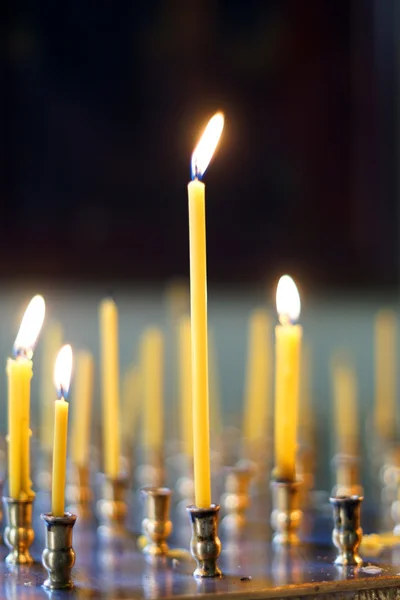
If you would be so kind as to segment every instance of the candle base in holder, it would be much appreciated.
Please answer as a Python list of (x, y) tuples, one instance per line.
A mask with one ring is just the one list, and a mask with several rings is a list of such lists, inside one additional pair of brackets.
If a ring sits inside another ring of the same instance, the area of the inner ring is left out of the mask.
[(171, 492), (169, 488), (151, 487), (146, 487), (141, 490), (146, 496), (146, 516), (142, 522), (142, 530), (147, 539), (147, 543), (143, 548), (142, 552), (150, 557), (167, 555), (169, 548), (166, 541), (172, 531), (173, 526), (169, 517)]
[(192, 529), (192, 535), (190, 547), (191, 553), (197, 563), (197, 567), (193, 573), (195, 577), (205, 578), (208, 577), (218, 577), (222, 574), (217, 564), (217, 560), (221, 551), (221, 543), (218, 536), (218, 518), (220, 506), (212, 504), (209, 508), (199, 508), (195, 506), (186, 507), (190, 517)]
[(271, 524), (276, 533), (274, 534), (273, 541), (276, 544), (291, 545), (298, 545), (300, 542), (297, 532), (300, 526), (302, 517), (302, 512), (299, 507), (299, 489), (301, 485), (301, 481), (284, 481), (274, 480), (271, 482), (272, 496), (272, 503)]
[(51, 514), (42, 514), (41, 517), (44, 521), (46, 526), (46, 533), (45, 548), (42, 555), (42, 563), (48, 573), (48, 577), (43, 584), (49, 590), (69, 589), (75, 586), (71, 578), (71, 571), (75, 561), (75, 553), (72, 546), (73, 528), (77, 519), (76, 515), (66, 512), (63, 517), (55, 517)]
[(250, 468), (233, 467), (228, 469), (225, 485), (225, 493), (222, 497), (221, 503), (225, 509), (227, 514), (222, 520), (221, 527), (225, 529), (232, 530), (242, 529), (246, 523), (246, 511), (250, 504), (249, 488), (253, 473)]
[(337, 566), (349, 566), (353, 565), (358, 566), (362, 565), (362, 559), (357, 552), (362, 539), (362, 530), (360, 526), (360, 510), (363, 497), (354, 495), (352, 496), (338, 496), (329, 498), (333, 509), (334, 527), (332, 537), (333, 542), (338, 550), (338, 555), (334, 562)]
[(23, 499), (16, 499), (7, 497), (3, 497), (3, 502), (6, 519), (6, 525), (4, 533), (4, 540), (6, 545), (10, 551), (5, 560), (10, 565), (32, 564), (33, 560), (30, 554), (29, 549), (33, 542), (35, 537), (32, 525), (32, 511), (34, 498)]
[(88, 467), (75, 466), (73, 474), (73, 483), (66, 486), (66, 496), (69, 504), (68, 509), (70, 513), (77, 513), (80, 519), (87, 521), (93, 517), (92, 505), (93, 499), (93, 492), (90, 483), (90, 473)]
[(126, 522), (128, 507), (125, 499), (127, 486), (127, 477), (121, 476), (114, 478), (107, 475), (103, 475), (102, 490), (102, 499), (97, 502), (97, 511), (100, 523), (98, 530), (99, 535), (108, 538), (124, 537), (127, 535)]

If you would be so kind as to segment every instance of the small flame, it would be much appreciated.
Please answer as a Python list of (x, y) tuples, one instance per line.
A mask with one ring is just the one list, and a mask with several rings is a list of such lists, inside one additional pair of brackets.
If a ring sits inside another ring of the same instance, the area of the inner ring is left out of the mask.
[(33, 349), (43, 324), (45, 313), (45, 303), (44, 298), (40, 295), (36, 295), (31, 300), (25, 312), (16, 338), (14, 344), (14, 354), (17, 356), (22, 355), (31, 358), (33, 353)]
[(276, 297), (277, 310), (281, 324), (285, 324), (289, 322), (294, 322), (299, 318), (301, 306), (299, 293), (293, 280), (289, 275), (285, 275), (280, 278), (277, 288)]
[(218, 144), (224, 125), (224, 116), (222, 112), (218, 112), (211, 118), (206, 127), (201, 138), (192, 155), (192, 179), (201, 178), (204, 174)]
[(72, 362), (73, 358), (72, 353), (72, 349), (70, 345), (64, 345), (59, 351), (55, 362), (54, 373), (54, 382), (59, 395), (59, 397), (66, 397), (69, 390), (72, 368)]

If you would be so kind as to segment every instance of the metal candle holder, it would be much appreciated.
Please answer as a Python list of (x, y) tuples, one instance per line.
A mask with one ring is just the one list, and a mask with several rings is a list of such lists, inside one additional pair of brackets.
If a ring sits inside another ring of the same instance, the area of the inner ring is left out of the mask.
[(70, 507), (69, 505), (70, 512), (76, 512), (81, 520), (89, 520), (93, 515), (92, 507), (93, 497), (93, 492), (90, 483), (90, 472), (88, 466), (77, 466), (74, 468), (73, 479), (73, 483), (68, 485), (66, 489), (66, 494)]
[(32, 564), (33, 560), (30, 554), (29, 549), (35, 538), (32, 522), (33, 497), (25, 499), (16, 499), (7, 497), (3, 497), (3, 502), (6, 518), (6, 527), (4, 533), (4, 541), (10, 551), (5, 560), (9, 565)]
[(98, 528), (98, 533), (103, 536), (108, 538), (115, 537), (125, 537), (127, 533), (125, 521), (127, 516), (128, 507), (125, 499), (128, 481), (125, 476), (121, 476), (114, 478), (107, 475), (103, 474), (102, 499), (97, 502), (97, 509), (100, 525)]
[(48, 573), (48, 577), (45, 581), (43, 586), (51, 590), (64, 589), (68, 589), (74, 586), (71, 576), (71, 571), (75, 561), (75, 553), (72, 546), (73, 528), (77, 519), (76, 515), (69, 513), (65, 513), (63, 517), (55, 517), (50, 513), (40, 515), (44, 521), (46, 526), (45, 543), (45, 548), (42, 555), (42, 563)]
[(360, 566), (363, 562), (358, 553), (358, 549), (362, 539), (362, 530), (360, 526), (360, 510), (363, 497), (354, 495), (352, 496), (338, 496), (329, 498), (333, 509), (334, 527), (332, 536), (333, 542), (338, 550), (338, 555), (334, 562), (336, 565), (343, 566), (355, 565)]
[(273, 539), (274, 543), (288, 545), (298, 545), (300, 541), (297, 534), (302, 518), (302, 512), (299, 507), (299, 490), (301, 485), (301, 481), (286, 481), (274, 480), (271, 482), (272, 496), (272, 503), (273, 507), (271, 515), (271, 524), (275, 532)]
[(167, 555), (169, 548), (166, 541), (173, 529), (172, 521), (169, 519), (171, 492), (170, 488), (146, 487), (141, 490), (146, 496), (146, 516), (142, 522), (142, 530), (148, 541), (147, 545), (143, 549), (143, 553), (152, 556), (158, 556)]
[(222, 498), (221, 502), (227, 514), (221, 522), (221, 526), (227, 529), (234, 530), (241, 529), (246, 523), (246, 511), (250, 504), (249, 488), (253, 473), (250, 468), (234, 467), (228, 470), (225, 485), (225, 493)]
[(222, 574), (217, 565), (217, 560), (221, 551), (221, 543), (218, 537), (218, 518), (220, 506), (214, 504), (207, 508), (199, 508), (195, 506), (191, 506), (187, 507), (191, 522), (192, 530), (192, 536), (190, 546), (191, 553), (197, 563), (197, 567), (194, 572), (194, 577), (216, 577)]

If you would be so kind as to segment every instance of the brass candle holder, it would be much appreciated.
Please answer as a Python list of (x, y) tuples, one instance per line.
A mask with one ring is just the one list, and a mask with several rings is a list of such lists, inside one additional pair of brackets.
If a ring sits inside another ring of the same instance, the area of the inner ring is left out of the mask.
[(228, 469), (225, 484), (225, 492), (221, 499), (221, 503), (227, 514), (222, 520), (221, 527), (231, 530), (235, 530), (243, 528), (246, 523), (246, 511), (250, 504), (249, 488), (253, 473), (250, 468), (233, 467)]
[(69, 504), (68, 508), (70, 513), (77, 513), (80, 520), (90, 520), (93, 516), (92, 504), (93, 500), (93, 492), (90, 483), (90, 472), (88, 466), (74, 466), (72, 478), (73, 482), (66, 487), (66, 496)]
[(190, 546), (191, 553), (197, 563), (197, 567), (193, 573), (195, 577), (217, 577), (222, 574), (216, 563), (221, 551), (221, 543), (218, 534), (218, 518), (220, 506), (213, 504), (208, 508), (199, 508), (195, 506), (186, 507), (190, 517), (192, 532), (192, 536)]
[(166, 541), (173, 529), (172, 521), (169, 519), (171, 492), (170, 488), (151, 487), (147, 487), (142, 490), (146, 497), (146, 516), (142, 522), (142, 531), (147, 539), (147, 543), (143, 549), (143, 553), (150, 556), (162, 556), (167, 554), (169, 550), (168, 545)]
[(45, 542), (45, 548), (42, 554), (42, 563), (48, 573), (48, 577), (43, 584), (49, 590), (67, 589), (73, 588), (74, 584), (71, 578), (71, 571), (75, 561), (75, 553), (72, 546), (73, 530), (77, 517), (74, 514), (66, 512), (63, 517), (55, 517), (50, 513), (40, 515), (46, 525)]
[(3, 497), (3, 502), (6, 518), (6, 526), (4, 532), (4, 541), (10, 551), (5, 560), (10, 565), (32, 564), (33, 560), (30, 554), (29, 549), (33, 542), (35, 537), (32, 525), (32, 513), (34, 497), (23, 499), (16, 499), (7, 497)]
[(337, 566), (348, 566), (352, 565), (359, 566), (364, 562), (357, 552), (362, 539), (362, 530), (360, 526), (360, 510), (363, 497), (355, 495), (351, 496), (338, 496), (329, 498), (333, 509), (334, 527), (332, 537), (333, 542), (338, 550), (338, 555), (334, 562)]
[(122, 537), (127, 536), (126, 523), (128, 508), (125, 498), (126, 497), (127, 485), (128, 480), (125, 476), (113, 477), (103, 474), (102, 491), (102, 499), (97, 502), (97, 511), (100, 523), (98, 530), (99, 535), (109, 538)]
[(293, 545), (298, 545), (300, 542), (297, 532), (300, 526), (302, 517), (302, 512), (299, 507), (299, 492), (302, 481), (288, 481), (272, 480), (271, 484), (272, 494), (272, 502), (273, 508), (271, 514), (271, 524), (275, 532), (273, 539), (274, 544)]

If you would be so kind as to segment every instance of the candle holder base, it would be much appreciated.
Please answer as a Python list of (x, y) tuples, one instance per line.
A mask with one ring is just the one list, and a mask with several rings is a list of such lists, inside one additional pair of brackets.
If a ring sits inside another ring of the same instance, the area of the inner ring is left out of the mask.
[(246, 511), (250, 504), (249, 488), (253, 473), (250, 468), (231, 467), (227, 471), (227, 475), (225, 485), (225, 492), (222, 497), (221, 502), (227, 514), (222, 520), (221, 527), (227, 530), (235, 530), (242, 529), (246, 524)]
[(73, 479), (73, 483), (68, 485), (66, 489), (66, 495), (69, 504), (68, 509), (71, 514), (76, 513), (79, 517), (80, 520), (89, 521), (93, 516), (92, 506), (93, 498), (93, 492), (90, 483), (90, 473), (88, 467), (82, 467), (78, 466), (74, 468)]
[(360, 526), (360, 510), (363, 497), (354, 495), (352, 496), (338, 496), (330, 498), (330, 502), (333, 508), (334, 526), (332, 537), (333, 542), (338, 550), (338, 556), (333, 563), (339, 566), (349, 566), (353, 565), (358, 566), (362, 565), (362, 559), (357, 552), (362, 539), (362, 530)]
[(193, 573), (195, 577), (203, 578), (218, 577), (222, 575), (221, 571), (216, 563), (221, 551), (221, 543), (218, 536), (218, 518), (220, 507), (219, 505), (212, 505), (208, 508), (198, 508), (194, 506), (187, 507), (191, 522), (192, 531), (192, 535), (190, 547), (191, 553), (197, 563), (197, 567)]
[(35, 537), (32, 525), (32, 511), (34, 498), (23, 499), (16, 499), (7, 497), (3, 497), (3, 502), (6, 518), (6, 526), (4, 532), (4, 540), (6, 545), (10, 551), (5, 560), (10, 565), (28, 565), (34, 562), (30, 554), (29, 549), (33, 542)]
[(100, 523), (98, 530), (99, 535), (103, 537), (110, 538), (127, 537), (126, 520), (128, 508), (125, 500), (127, 487), (127, 478), (123, 476), (113, 478), (103, 474), (102, 493), (102, 499), (97, 502), (97, 511)]
[(65, 513), (63, 517), (55, 517), (51, 514), (42, 514), (41, 517), (44, 521), (46, 526), (46, 533), (45, 548), (42, 555), (42, 563), (48, 573), (48, 577), (43, 584), (45, 588), (50, 590), (71, 589), (74, 585), (70, 574), (75, 562), (75, 553), (72, 546), (73, 530), (77, 517), (73, 514), (69, 513)]
[(274, 534), (273, 541), (276, 544), (289, 545), (296, 545), (300, 544), (300, 540), (297, 534), (302, 518), (302, 512), (299, 507), (299, 491), (302, 481), (285, 481), (273, 480), (271, 483), (273, 509), (271, 515), (271, 524), (276, 533)]
[(142, 522), (142, 531), (147, 539), (147, 543), (142, 550), (144, 554), (153, 557), (167, 555), (170, 550), (166, 541), (172, 531), (173, 526), (169, 517), (171, 492), (169, 488), (147, 487), (141, 490), (146, 496), (146, 516)]

